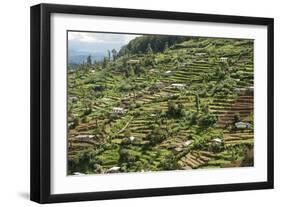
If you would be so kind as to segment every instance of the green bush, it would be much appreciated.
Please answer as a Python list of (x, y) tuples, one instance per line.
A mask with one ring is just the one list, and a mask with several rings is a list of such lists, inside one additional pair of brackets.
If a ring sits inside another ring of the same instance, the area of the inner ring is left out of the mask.
[(168, 116), (176, 118), (182, 117), (184, 114), (184, 108), (183, 104), (179, 103), (180, 104), (174, 104), (176, 103), (170, 100), (168, 102), (168, 109), (166, 113), (167, 115)]
[(209, 113), (205, 114), (203, 114), (198, 117), (198, 122), (199, 126), (201, 126), (203, 128), (207, 128), (213, 126), (216, 122), (216, 117), (213, 115)]
[(171, 154), (166, 155), (165, 157), (161, 159), (159, 167), (162, 170), (174, 170), (178, 169), (178, 166), (176, 158), (173, 154), (169, 153)]
[(147, 135), (147, 136), (149, 140), (152, 145), (155, 145), (162, 142), (163, 141), (168, 137), (168, 132), (166, 130), (160, 129), (159, 127), (154, 129)]

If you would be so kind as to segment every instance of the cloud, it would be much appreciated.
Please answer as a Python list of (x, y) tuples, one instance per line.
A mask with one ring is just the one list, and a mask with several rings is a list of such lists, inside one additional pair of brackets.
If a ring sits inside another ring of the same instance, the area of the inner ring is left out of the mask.
[(141, 36), (139, 35), (121, 34), (105, 33), (85, 32), (68, 32), (68, 40), (71, 41), (79, 42), (96, 43), (115, 44), (127, 44), (128, 42), (136, 37)]
[(79, 52), (86, 52), (90, 54), (93, 53), (99, 52), (107, 54), (107, 50), (109, 50), (116, 49), (117, 51), (123, 46), (127, 44), (131, 40), (141, 35), (119, 34), (108, 33), (86, 32), (68, 32), (68, 50)]

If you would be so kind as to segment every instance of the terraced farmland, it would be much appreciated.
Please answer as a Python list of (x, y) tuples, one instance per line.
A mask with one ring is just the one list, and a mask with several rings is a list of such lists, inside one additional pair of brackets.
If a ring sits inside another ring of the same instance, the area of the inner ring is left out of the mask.
[(253, 166), (254, 129), (253, 125), (254, 113), (253, 40), (206, 38), (193, 38), (183, 39), (170, 45), (162, 51), (147, 50), (147, 52), (134, 53), (132, 49), (121, 49), (117, 58), (105, 60), (94, 64), (85, 64), (74, 70), (68, 69), (68, 174), (81, 173), (89, 174), (94, 173), (131, 172), (188, 169), (233, 167)]

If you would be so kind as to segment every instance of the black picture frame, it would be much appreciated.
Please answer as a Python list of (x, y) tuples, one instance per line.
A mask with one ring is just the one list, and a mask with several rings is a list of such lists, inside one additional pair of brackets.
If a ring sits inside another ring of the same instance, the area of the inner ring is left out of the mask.
[[(80, 6), (47, 4), (40, 4), (31, 7), (31, 60), (31, 147), (30, 158), (31, 162), (30, 187), (30, 200), (40, 203), (46, 203), (113, 199), (140, 197), (203, 193), (233, 191), (264, 189), (272, 189), (274, 185), (274, 149), (273, 145), (274, 119), (274, 81), (273, 60), (274, 32), (274, 19), (268, 18), (205, 14), (144, 10)], [(50, 142), (51, 118), (50, 110), (51, 90), (50, 51), (50, 17), (52, 13), (60, 13), (122, 17), (145, 18), (168, 20), (177, 20), (198, 22), (243, 24), (254, 25), (262, 25), (267, 26), (267, 61), (268, 59), (267, 68), (268, 81), (267, 88), (267, 108), (267, 177), (267, 181), (263, 182), (255, 182), (231, 184), (226, 184), (195, 186), (159, 188), (114, 191), (98, 192), (91, 192), (68, 194), (50, 194), (51, 184), (50, 170), (51, 168), (50, 158), (51, 140)]]

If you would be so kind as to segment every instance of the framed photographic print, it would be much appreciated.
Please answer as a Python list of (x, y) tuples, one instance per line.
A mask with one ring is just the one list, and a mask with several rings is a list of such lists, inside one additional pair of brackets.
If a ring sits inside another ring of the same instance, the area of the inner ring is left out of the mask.
[(125, 9), (46, 4), (41, 4), (31, 7), (31, 200), (42, 203), (126, 198), (246, 190), (273, 188), (273, 19), (269, 18), (234, 16)]

